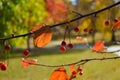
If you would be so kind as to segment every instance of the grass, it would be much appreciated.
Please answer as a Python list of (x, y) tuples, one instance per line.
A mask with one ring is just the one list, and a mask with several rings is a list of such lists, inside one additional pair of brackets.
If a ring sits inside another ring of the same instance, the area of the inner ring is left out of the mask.
[[(113, 54), (106, 54), (96, 53), (89, 50), (70, 50), (65, 53), (61, 53), (57, 51), (59, 50), (52, 50), (46, 49), (48, 50), (40, 50), (31, 52), (31, 58), (34, 58), (38, 59), (38, 63), (45, 64), (53, 65), (69, 63), (77, 61), (81, 59), (89, 58), (93, 58), (107, 56), (105, 57), (117, 56)], [(0, 80), (49, 80), (50, 75), (54, 70), (56, 68), (51, 68), (36, 66), (31, 66), (25, 69), (23, 69), (21, 68), (21, 64), (20, 62), (22, 54), (17, 54), (13, 55), (18, 57), (10, 58), (9, 61), (8, 70), (6, 71), (0, 71)], [(74, 80), (120, 80), (120, 75), (119, 77), (120, 71), (120, 60), (118, 59), (114, 60), (100, 61), (93, 61), (86, 63), (83, 67), (84, 74), (81, 76), (78, 75)], [(64, 67), (67, 69), (69, 76), (70, 74), (69, 67)]]

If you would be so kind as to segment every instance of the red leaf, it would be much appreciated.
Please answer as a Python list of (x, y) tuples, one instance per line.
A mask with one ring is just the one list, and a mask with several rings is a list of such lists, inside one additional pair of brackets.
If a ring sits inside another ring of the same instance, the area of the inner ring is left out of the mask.
[(22, 63), (22, 68), (27, 68), (29, 66), (36, 64), (37, 61), (34, 59), (26, 58), (22, 58), (21, 65)]
[(68, 76), (64, 67), (62, 67), (57, 69), (51, 74), (50, 79), (51, 80), (69, 80), (68, 77)]
[(54, 22), (59, 22), (67, 18), (67, 6), (64, 4), (63, 0), (56, 0), (58, 1), (52, 0), (45, 0), (46, 4), (46, 7), (48, 12), (52, 18), (53, 18)]
[(97, 52), (101, 52), (105, 49), (104, 46), (104, 41), (97, 41), (93, 47), (93, 50)]
[(118, 21), (114, 22), (113, 26), (113, 30), (119, 29), (120, 27), (120, 18), (118, 18)]
[(31, 31), (37, 31), (32, 35), (34, 39), (34, 45), (38, 47), (42, 47), (46, 45), (51, 41), (52, 37), (52, 32), (50, 28), (46, 26), (45, 28), (44, 24), (39, 24), (41, 25), (33, 26)]

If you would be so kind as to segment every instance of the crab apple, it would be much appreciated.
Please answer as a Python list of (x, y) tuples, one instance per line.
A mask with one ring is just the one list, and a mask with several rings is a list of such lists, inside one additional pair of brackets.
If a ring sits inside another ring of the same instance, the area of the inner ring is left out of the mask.
[(84, 32), (88, 32), (88, 29), (86, 28), (85, 27)]
[(79, 32), (79, 28), (77, 27), (75, 28), (74, 29), (75, 32)]
[(61, 46), (66, 46), (66, 42), (64, 41), (62, 41)]
[(114, 22), (118, 22), (118, 18), (116, 18), (115, 17)]
[(88, 31), (92, 33), (93, 31), (94, 33), (94, 29), (92, 28)]
[(110, 20), (106, 20), (105, 23), (106, 26), (109, 26), (110, 24)]
[(81, 71), (80, 70), (79, 75), (83, 75), (83, 71)]
[(26, 50), (24, 50), (23, 54), (25, 55), (23, 56), (28, 56), (29, 54), (29, 50), (27, 48)]
[(82, 71), (82, 68), (80, 67), (79, 66), (77, 70), (80, 72)]
[(73, 47), (73, 44), (70, 43), (66, 46), (70, 49), (74, 48)]
[(4, 48), (5, 50), (9, 51), (11, 48), (11, 46), (9, 45), (5, 45)]
[(61, 46), (60, 49), (61, 52), (65, 52), (66, 50), (67, 49), (63, 46)]
[(0, 67), (2, 71), (6, 71), (7, 69), (7, 68), (6, 64), (2, 63), (0, 63)]
[(77, 75), (77, 71), (72, 71), (72, 75), (75, 76)]

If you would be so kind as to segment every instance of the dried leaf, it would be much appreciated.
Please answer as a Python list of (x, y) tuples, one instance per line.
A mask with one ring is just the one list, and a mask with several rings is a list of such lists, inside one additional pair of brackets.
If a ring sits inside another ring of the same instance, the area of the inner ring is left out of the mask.
[(50, 79), (51, 80), (69, 80), (68, 77), (68, 76), (64, 67), (62, 67), (57, 69), (51, 74)]
[(117, 22), (114, 22), (113, 26), (113, 30), (119, 29), (120, 27), (120, 19), (119, 17)]
[(22, 63), (22, 68), (27, 68), (29, 66), (36, 64), (37, 60), (28, 58), (22, 58), (21, 65)]
[(101, 52), (105, 49), (104, 46), (104, 41), (97, 41), (93, 47), (93, 50), (97, 52)]
[(52, 37), (52, 33), (51, 29), (47, 26), (44, 26), (44, 24), (40, 24), (42, 25), (33, 26), (32, 30), (30, 30), (34, 32), (34, 31), (36, 32), (32, 35), (34, 39), (34, 45), (38, 47), (42, 47), (46, 45), (51, 41)]

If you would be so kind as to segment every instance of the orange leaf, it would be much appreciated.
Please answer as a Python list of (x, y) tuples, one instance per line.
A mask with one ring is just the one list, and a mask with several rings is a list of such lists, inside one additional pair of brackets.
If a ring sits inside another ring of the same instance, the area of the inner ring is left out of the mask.
[(75, 38), (79, 41), (83, 41), (84, 39), (85, 38), (79, 36)]
[(36, 64), (37, 61), (33, 59), (27, 58), (22, 58), (22, 59), (21, 63), (23, 68), (27, 68), (29, 66)]
[(52, 37), (52, 33), (51, 29), (47, 26), (44, 26), (44, 24), (39, 24), (41, 25), (33, 26), (33, 27), (31, 31), (37, 31), (32, 35), (34, 39), (34, 45), (38, 47), (42, 47), (46, 45), (51, 41)]
[(93, 50), (97, 52), (102, 52), (104, 49), (104, 41), (97, 41), (93, 47)]
[(68, 76), (64, 67), (62, 67), (57, 69), (51, 74), (50, 79), (51, 80), (68, 80)]
[(74, 70), (75, 64), (71, 64), (73, 65), (69, 65), (71, 66), (69, 67), (71, 72), (75, 70), (75, 68)]
[(117, 22), (114, 22), (113, 26), (113, 30), (119, 29), (120, 27), (120, 19), (119, 17)]

